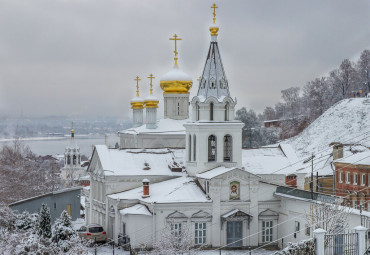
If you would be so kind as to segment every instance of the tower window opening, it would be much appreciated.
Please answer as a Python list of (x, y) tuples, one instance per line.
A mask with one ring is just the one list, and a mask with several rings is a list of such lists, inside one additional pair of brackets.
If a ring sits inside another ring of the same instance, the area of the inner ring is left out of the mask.
[(180, 104), (178, 101), (177, 108), (177, 113), (179, 117), (180, 114)]
[(214, 119), (214, 105), (212, 101), (210, 104), (210, 120), (213, 121)]
[(229, 119), (229, 104), (230, 103), (226, 102), (225, 107), (225, 121), (228, 121)]
[(216, 161), (217, 149), (217, 145), (216, 136), (212, 135), (211, 134), (208, 138), (208, 160), (209, 162)]
[(77, 158), (76, 155), (73, 155), (73, 165), (76, 165), (77, 164), (76, 161)]
[(192, 153), (191, 155), (192, 150), (191, 152), (191, 146), (192, 140), (191, 139), (191, 135), (189, 135), (189, 139), (188, 143), (189, 141), (188, 146), (188, 161), (191, 161), (191, 157)]
[(71, 157), (72, 156), (68, 155), (67, 160), (67, 164), (70, 165), (71, 163)]
[(224, 162), (231, 162), (232, 160), (232, 137), (229, 135), (225, 135), (224, 138)]
[(200, 110), (198, 102), (196, 102), (196, 121), (199, 121), (199, 114)]
[(193, 140), (194, 145), (193, 146), (193, 161), (196, 161), (196, 135), (194, 135)]

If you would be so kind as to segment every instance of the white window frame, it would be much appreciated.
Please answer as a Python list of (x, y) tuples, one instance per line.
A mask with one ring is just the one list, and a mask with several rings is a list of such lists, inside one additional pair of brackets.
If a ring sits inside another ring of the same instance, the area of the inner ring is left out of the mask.
[(300, 222), (299, 221), (295, 221), (295, 232), (298, 233), (300, 232)]
[(339, 174), (339, 183), (343, 183), (343, 171), (340, 171)]
[(179, 242), (181, 241), (182, 225), (182, 223), (180, 222), (175, 222), (171, 223), (171, 231), (174, 236), (178, 238)]
[(265, 243), (272, 242), (273, 240), (273, 220), (265, 220), (267, 221), (262, 221), (262, 242)]
[(358, 185), (358, 173), (353, 173), (353, 185)]
[(366, 174), (365, 173), (361, 173), (361, 186), (365, 186), (366, 182)]
[(350, 172), (345, 172), (346, 174), (346, 181), (345, 179), (346, 183), (346, 184), (350, 184)]
[(207, 223), (205, 222), (196, 222), (195, 225), (195, 245), (201, 245), (206, 243), (207, 225)]

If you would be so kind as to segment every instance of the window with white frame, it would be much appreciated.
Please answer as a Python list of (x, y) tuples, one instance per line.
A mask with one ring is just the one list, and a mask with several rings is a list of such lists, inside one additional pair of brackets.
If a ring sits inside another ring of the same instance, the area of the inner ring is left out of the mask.
[(346, 183), (349, 184), (350, 182), (350, 173), (348, 172), (346, 172)]
[(262, 221), (262, 242), (264, 243), (268, 242), (272, 242), (273, 238), (273, 221)]
[(339, 183), (343, 183), (343, 173), (341, 170), (339, 173)]
[(171, 223), (171, 230), (173, 235), (179, 239), (180, 242), (181, 240), (181, 234), (182, 224), (180, 223)]
[(356, 185), (358, 184), (358, 175), (359, 174), (355, 173), (353, 175), (353, 184)]
[(195, 223), (195, 244), (197, 245), (201, 244), (205, 244), (206, 242), (206, 224), (205, 222), (203, 223)]
[(311, 225), (307, 224), (305, 226), (305, 235), (310, 236), (310, 226)]
[(361, 186), (365, 186), (366, 184), (366, 174), (362, 173), (361, 176)]
[(295, 221), (295, 232), (300, 232), (300, 222), (299, 221)]

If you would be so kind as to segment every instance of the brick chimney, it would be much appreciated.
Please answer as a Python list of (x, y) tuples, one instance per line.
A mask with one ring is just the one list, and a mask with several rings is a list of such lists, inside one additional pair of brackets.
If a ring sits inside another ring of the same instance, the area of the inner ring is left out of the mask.
[(343, 158), (343, 144), (336, 142), (334, 142), (329, 145), (332, 146), (333, 146), (333, 160), (334, 160), (338, 159)]
[(145, 179), (142, 181), (143, 185), (143, 194), (142, 196), (143, 198), (150, 197), (149, 189), (149, 185), (150, 181), (147, 179)]

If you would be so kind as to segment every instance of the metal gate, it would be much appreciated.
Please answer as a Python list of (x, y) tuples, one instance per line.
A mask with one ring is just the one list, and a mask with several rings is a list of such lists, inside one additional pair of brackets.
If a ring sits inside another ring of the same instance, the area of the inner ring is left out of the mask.
[(340, 233), (338, 234), (329, 234), (325, 235), (325, 255), (358, 255), (358, 234), (356, 233)]

